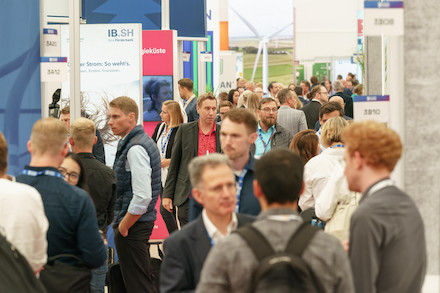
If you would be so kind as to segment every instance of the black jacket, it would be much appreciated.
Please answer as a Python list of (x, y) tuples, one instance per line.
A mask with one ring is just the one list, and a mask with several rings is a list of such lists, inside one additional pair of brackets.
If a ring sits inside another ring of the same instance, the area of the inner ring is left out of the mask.
[(78, 154), (85, 169), (85, 173), (91, 197), (95, 205), (99, 228), (105, 233), (109, 224), (112, 222), (114, 213), (114, 208), (116, 197), (116, 178), (115, 173), (112, 169), (98, 161), (91, 153), (78, 153)]

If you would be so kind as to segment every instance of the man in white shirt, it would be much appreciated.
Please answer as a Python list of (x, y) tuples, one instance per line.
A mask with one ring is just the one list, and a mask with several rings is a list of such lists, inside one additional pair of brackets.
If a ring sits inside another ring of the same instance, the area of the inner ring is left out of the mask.
[(197, 157), (192, 160), (188, 167), (192, 186), (192, 195), (204, 208), (201, 215), (195, 220), (186, 225), (179, 231), (172, 234), (169, 238), (165, 240), (164, 247), (165, 256), (161, 267), (160, 288), (162, 293), (171, 292), (193, 292), (197, 286), (204, 261), (211, 247), (220, 242), (239, 226), (252, 221), (250, 217), (234, 213), (237, 201), (235, 180), (231, 165), (227, 156), (215, 153), (205, 156)]
[(34, 272), (38, 274), (47, 260), (47, 240), (46, 235), (48, 228), (48, 221), (45, 214), (41, 197), (38, 191), (34, 188), (25, 184), (9, 181), (6, 176), (7, 164), (7, 143), (2, 133), (0, 132), (0, 216), (0, 233), (4, 234), (7, 240), (13, 244), (26, 259)]

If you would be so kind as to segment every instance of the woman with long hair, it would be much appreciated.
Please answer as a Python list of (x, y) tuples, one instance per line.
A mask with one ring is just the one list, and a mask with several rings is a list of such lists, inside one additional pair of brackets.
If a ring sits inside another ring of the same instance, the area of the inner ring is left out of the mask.
[(240, 94), (238, 89), (232, 89), (231, 91), (230, 89), (228, 96), (228, 100), (233, 104), (233, 108), (236, 108), (237, 106), (238, 101)]
[[(165, 184), (171, 159), (171, 154), (175, 136), (177, 132), (179, 125), (183, 123), (183, 118), (180, 106), (178, 101), (168, 100), (162, 103), (162, 110), (160, 114), (161, 119), (163, 122), (157, 125), (153, 134), (152, 138), (156, 143), (161, 156), (161, 168), (162, 182), (161, 195)], [(160, 206), (160, 212), (167, 227), (168, 232), (170, 233), (178, 229), (175, 216), (164, 208), (162, 204)]]

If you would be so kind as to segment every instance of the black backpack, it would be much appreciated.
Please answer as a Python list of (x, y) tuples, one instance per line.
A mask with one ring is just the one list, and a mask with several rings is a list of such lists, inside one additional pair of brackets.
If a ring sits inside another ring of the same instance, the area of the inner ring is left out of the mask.
[(27, 261), (21, 253), (6, 239), (2, 233), (0, 233), (0, 292), (21, 293), (21, 292), (32, 293), (47, 293), (41, 282), (36, 277)]
[(251, 286), (249, 292), (264, 292), (291, 293), (295, 292), (320, 293), (325, 291), (320, 282), (313, 272), (302, 258), (303, 252), (314, 235), (319, 229), (315, 227), (310, 226), (310, 223), (304, 222), (292, 236), (288, 242), (285, 251), (281, 252), (275, 252), (265, 237), (256, 228), (251, 225), (247, 225), (241, 228), (236, 231), (247, 243), (259, 262), (259, 266), (253, 275)]

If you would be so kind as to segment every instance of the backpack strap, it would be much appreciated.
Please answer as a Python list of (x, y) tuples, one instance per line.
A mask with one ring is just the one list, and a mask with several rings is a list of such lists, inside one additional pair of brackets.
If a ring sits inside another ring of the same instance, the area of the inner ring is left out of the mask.
[(249, 247), (253, 252), (258, 261), (261, 261), (267, 257), (274, 254), (275, 252), (270, 244), (264, 236), (254, 227), (250, 224), (247, 224), (234, 232), (238, 234), (245, 240)]
[(309, 222), (303, 222), (297, 230), (292, 236), (288, 242), (286, 246), (285, 252), (301, 257), (306, 247), (307, 247), (314, 235), (319, 229), (315, 226), (311, 226)]

